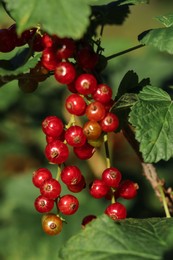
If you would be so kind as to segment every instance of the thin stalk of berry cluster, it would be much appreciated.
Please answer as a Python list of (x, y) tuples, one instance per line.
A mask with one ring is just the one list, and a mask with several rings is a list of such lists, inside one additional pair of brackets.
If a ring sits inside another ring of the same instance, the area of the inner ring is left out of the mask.
[(67, 125), (66, 124), (66, 129), (67, 129), (71, 126), (75, 124), (75, 115), (71, 115), (70, 119)]
[(158, 187), (158, 189), (159, 189), (162, 201), (165, 213), (167, 218), (171, 218), (171, 217), (168, 207), (166, 199), (165, 194), (163, 190), (163, 188), (160, 184)]
[(106, 133), (104, 136), (104, 142), (106, 157), (106, 167), (109, 168), (110, 168), (111, 165), (110, 160), (110, 156), (108, 142), (108, 136)]
[(60, 178), (61, 172), (61, 166), (58, 165), (57, 173), (56, 178), (57, 182)]
[(108, 60), (110, 60), (114, 58), (122, 55), (132, 51), (140, 48), (146, 46), (142, 44), (135, 46), (131, 48), (125, 50), (114, 54), (107, 57), (105, 58)]

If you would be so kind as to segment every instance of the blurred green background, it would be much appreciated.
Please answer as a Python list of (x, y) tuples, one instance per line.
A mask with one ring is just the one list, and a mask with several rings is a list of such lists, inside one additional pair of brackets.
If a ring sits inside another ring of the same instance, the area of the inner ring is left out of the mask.
[[(77, 233), (81, 228), (81, 220), (88, 214), (92, 214), (101, 215), (109, 201), (103, 200), (95, 200), (88, 195), (87, 188), (77, 195), (80, 202), (80, 207), (76, 215), (65, 218), (69, 224), (65, 224), (62, 232), (59, 236), (49, 237), (42, 232), (41, 225), (41, 214), (36, 212), (33, 205), (35, 198), (39, 195), (39, 191), (32, 185), (32, 172), (40, 167), (46, 167), (50, 169), (55, 177), (56, 175), (56, 166), (48, 164), (44, 154), (44, 148), (46, 144), (45, 137), (41, 130), (41, 121), (48, 115), (56, 115), (63, 119), (64, 123), (68, 121), (68, 116), (63, 107), (64, 101), (68, 93), (65, 87), (57, 85), (54, 79), (51, 78), (40, 84), (38, 89), (33, 94), (25, 94), (18, 87), (17, 81), (13, 81), (0, 88), (0, 208), (0, 259), (5, 260), (38, 260), (57, 259), (58, 250), (70, 236)], [(146, 47), (119, 57), (109, 62), (108, 67), (103, 75), (105, 79), (113, 89), (114, 94), (116, 94), (117, 88), (122, 78), (128, 70), (134, 70), (139, 76), (139, 80), (150, 77), (152, 85), (168, 90), (171, 95), (173, 94), (169, 87), (173, 85), (173, 57), (165, 53), (160, 53), (155, 49)], [(129, 178), (139, 183), (140, 188), (136, 199), (127, 203), (128, 211), (128, 217), (135, 217), (140, 218), (158, 216), (164, 216), (163, 210), (154, 194), (153, 190), (143, 176), (139, 160), (121, 133), (111, 135), (111, 147), (112, 165), (119, 168), (123, 174), (123, 178)], [(161, 25), (153, 17), (170, 12), (173, 8), (172, 1), (153, 1), (149, 6), (143, 5), (139, 5), (131, 8), (131, 13), (127, 19), (123, 26), (107, 26), (104, 31), (102, 46), (105, 50), (105, 56), (107, 56), (138, 44), (137, 35), (146, 30), (152, 28), (157, 28)], [(95, 157), (87, 162), (81, 162), (71, 153), (68, 164), (72, 163), (78, 165), (82, 170), (86, 178), (88, 183), (95, 177), (100, 175), (105, 165)], [(166, 182), (167, 187), (173, 186), (173, 177), (172, 172), (173, 160), (166, 162), (159, 162), (156, 166), (160, 178), (164, 178)], [(0, 28), (5, 28), (14, 23), (0, 7)], [(69, 192), (63, 186), (63, 194)], [(101, 149), (100, 154), (104, 154)], [(96, 167), (95, 161), (98, 162)]]

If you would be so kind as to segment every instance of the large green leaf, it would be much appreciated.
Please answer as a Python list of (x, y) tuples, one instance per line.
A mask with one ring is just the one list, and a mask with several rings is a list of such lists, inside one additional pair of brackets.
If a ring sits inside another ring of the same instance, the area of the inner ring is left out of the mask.
[(121, 1), (122, 3), (120, 4), (131, 4), (135, 5), (140, 4), (148, 4), (149, 2), (149, 0), (123, 0)]
[(173, 14), (166, 14), (168, 15), (158, 16), (155, 18), (167, 27), (172, 26), (173, 24)]
[(173, 104), (171, 99), (169, 95), (164, 91), (156, 87), (147, 86), (142, 90), (138, 96), (139, 100), (133, 105), (130, 114), (130, 123), (134, 126), (136, 138), (140, 144), (140, 151), (142, 152), (143, 158), (145, 162), (157, 162), (162, 159), (166, 160), (170, 159), (173, 155)]
[(58, 260), (72, 260), (81, 259), (86, 260), (90, 259), (95, 260), (110, 260), (114, 259), (125, 260), (154, 260), (169, 259), (169, 250), (173, 250), (173, 219), (160, 218), (146, 219), (128, 219), (115, 222), (105, 215), (95, 220), (77, 235), (71, 238), (64, 246), (60, 252)]
[(173, 43), (172, 45), (173, 39), (173, 26), (168, 27), (149, 30), (144, 32), (138, 36), (139, 41), (143, 44), (146, 45), (150, 45), (157, 48), (161, 51), (165, 51), (171, 54), (173, 54)]
[(9, 11), (12, 16), (16, 21), (18, 28), (18, 32), (20, 33), (24, 30), (30, 27), (37, 26), (35, 25), (40, 24), (43, 29), (44, 30), (51, 34), (56, 34), (62, 37), (67, 36), (75, 38), (80, 38), (84, 33), (89, 23), (89, 16), (91, 12), (89, 5), (96, 1), (90, 0), (84, 0), (80, 1), (76, 0), (48, 0), (50, 1), (44, 0), (20, 0), (16, 1), (12, 0), (5, 0), (7, 10)]

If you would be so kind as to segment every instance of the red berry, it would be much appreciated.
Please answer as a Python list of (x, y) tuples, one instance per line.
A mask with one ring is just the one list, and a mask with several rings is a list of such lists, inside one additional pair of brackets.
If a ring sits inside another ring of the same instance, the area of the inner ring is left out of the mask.
[(101, 180), (97, 179), (95, 179), (92, 183), (90, 187), (90, 194), (95, 198), (99, 199), (105, 197), (107, 193), (108, 193), (110, 188)]
[(40, 188), (40, 187), (45, 180), (48, 179), (52, 178), (52, 175), (50, 171), (46, 168), (40, 168), (35, 171), (33, 173), (32, 181), (35, 186), (39, 188)]
[(60, 39), (60, 37), (57, 43), (57, 47), (56, 45), (57, 48), (56, 55), (58, 59), (67, 59), (71, 57), (73, 57), (73, 55), (75, 51), (76, 47), (75, 42), (73, 39), (68, 38), (64, 38)]
[(0, 52), (4, 52), (4, 53), (12, 51), (15, 47), (16, 45), (16, 41), (15, 43), (16, 38), (13, 33), (13, 32), (7, 29), (0, 29)]
[(93, 94), (93, 99), (95, 99), (95, 100), (100, 102), (104, 104), (108, 103), (111, 100), (112, 96), (112, 90), (108, 85), (104, 84), (99, 84), (97, 87), (96, 91)]
[(97, 101), (91, 103), (87, 106), (86, 111), (86, 115), (89, 120), (99, 121), (103, 119), (105, 117), (106, 113), (106, 112), (105, 108), (103, 104)]
[(119, 125), (119, 121), (118, 117), (114, 114), (110, 112), (108, 113), (107, 114), (104, 119), (100, 121), (100, 123), (101, 127), (104, 132), (111, 132), (115, 131), (118, 127)]
[(74, 196), (69, 194), (62, 196), (59, 200), (57, 204), (58, 208), (62, 214), (67, 215), (71, 215), (75, 213), (78, 209), (79, 207), (79, 203), (78, 199)]
[(59, 140), (55, 140), (50, 143), (48, 143), (45, 149), (45, 154), (48, 160), (53, 163), (57, 164), (61, 164), (65, 162), (67, 160), (69, 153), (68, 146)]
[(73, 63), (67, 62), (61, 62), (56, 66), (54, 74), (55, 78), (59, 83), (64, 84), (69, 84), (73, 82), (76, 76), (76, 72), (75, 67), (71, 64)]
[(75, 84), (75, 87), (80, 94), (84, 95), (88, 95), (94, 93), (97, 87), (97, 81), (95, 77), (91, 74), (81, 74), (81, 75), (77, 77)]
[(48, 116), (43, 120), (42, 125), (42, 129), (45, 134), (51, 136), (55, 138), (59, 137), (63, 132), (64, 126), (62, 120), (55, 116)]
[(89, 223), (93, 220), (97, 218), (95, 215), (87, 215), (89, 216), (84, 217), (82, 221), (82, 226), (83, 228)]
[(94, 147), (87, 143), (86, 143), (82, 146), (78, 147), (74, 147), (73, 150), (75, 154), (78, 158), (82, 160), (86, 160), (92, 157), (95, 151), (96, 151)]
[(95, 140), (99, 138), (102, 132), (102, 129), (99, 123), (95, 121), (88, 121), (84, 124), (83, 129), (83, 131), (88, 140)]
[(118, 202), (116, 202), (110, 205), (106, 208), (104, 213), (108, 215), (108, 216), (114, 220), (121, 219), (122, 219), (126, 218), (127, 214), (126, 209), (124, 205)]
[(86, 184), (84, 176), (82, 174), (82, 177), (80, 181), (76, 184), (68, 185), (67, 187), (71, 192), (76, 193), (77, 193), (83, 190), (86, 186)]
[(82, 175), (80, 170), (77, 166), (73, 166), (72, 165), (68, 166), (64, 167), (64, 168), (61, 172), (61, 180), (67, 185), (74, 185), (78, 184), (81, 180), (82, 179)]
[(42, 41), (42, 36), (40, 34), (36, 33), (32, 39), (28, 42), (30, 47), (35, 51), (38, 52), (40, 52), (44, 50), (44, 47)]
[(117, 168), (111, 167), (106, 169), (105, 169), (102, 174), (102, 179), (106, 185), (110, 187), (117, 188), (120, 182), (122, 177), (120, 172)]
[(56, 180), (52, 178), (50, 179), (48, 179), (44, 181), (40, 188), (40, 193), (44, 196), (50, 199), (55, 199), (60, 196), (61, 191), (61, 187), (60, 183)]
[(24, 76), (20, 76), (22, 77), (18, 79), (18, 85), (21, 90), (25, 93), (32, 93), (37, 89), (38, 85), (38, 81), (37, 81), (34, 79), (30, 77)]
[(91, 47), (84, 47), (86, 48), (82, 48), (77, 54), (77, 59), (76, 57), (77, 62), (81, 68), (82, 67), (84, 69), (93, 69), (96, 65), (98, 61), (98, 54), (97, 54), (93, 51)]
[(47, 48), (43, 50), (42, 54), (41, 63), (46, 69), (51, 70), (55, 70), (55, 69), (60, 61), (55, 57), (55, 50), (52, 48)]
[(79, 147), (85, 144), (86, 140), (86, 137), (83, 132), (83, 128), (79, 126), (72, 126), (68, 128), (65, 133), (65, 139), (69, 145), (73, 146), (74, 147)]
[(63, 142), (64, 142), (65, 138), (65, 131), (64, 129), (60, 136), (56, 137), (51, 136), (47, 135), (46, 136), (46, 142), (49, 143), (53, 141), (59, 140)]
[(81, 116), (85, 114), (86, 107), (86, 103), (85, 101), (80, 95), (76, 94), (71, 94), (66, 100), (65, 104), (66, 108), (70, 114), (75, 114), (73, 115)]
[(125, 180), (121, 182), (118, 188), (117, 192), (118, 196), (123, 198), (126, 199), (133, 199), (137, 194), (138, 184), (133, 182), (134, 181), (129, 180)]
[(60, 217), (52, 213), (50, 213), (48, 214), (43, 216), (42, 219), (42, 227), (44, 232), (49, 235), (56, 235), (60, 233), (62, 231), (63, 223)]
[(43, 213), (44, 213), (48, 212), (52, 210), (54, 206), (54, 200), (46, 197), (46, 196), (41, 195), (37, 197), (34, 203), (35, 208), (38, 212)]

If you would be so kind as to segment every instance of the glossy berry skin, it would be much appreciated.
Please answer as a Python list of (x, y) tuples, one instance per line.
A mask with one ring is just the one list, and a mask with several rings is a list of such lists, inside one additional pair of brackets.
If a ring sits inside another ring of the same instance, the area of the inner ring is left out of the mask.
[(86, 137), (83, 132), (83, 128), (79, 126), (72, 126), (68, 128), (65, 133), (65, 139), (69, 145), (73, 146), (74, 147), (79, 147), (85, 144), (86, 140)]
[(80, 169), (76, 166), (71, 165), (69, 166), (64, 167), (62, 171), (61, 172), (61, 180), (67, 185), (75, 185), (79, 183), (82, 179), (82, 175)]
[(50, 71), (52, 70), (56, 70), (55, 69), (60, 61), (61, 60), (58, 60), (55, 56), (55, 50), (52, 48), (47, 48), (43, 50), (42, 54), (41, 63), (44, 67)]
[(40, 193), (44, 196), (50, 199), (55, 199), (60, 196), (61, 191), (61, 187), (60, 183), (56, 180), (52, 178), (50, 179), (48, 179), (44, 181), (40, 188)]
[(93, 48), (87, 47), (83, 48), (77, 53), (77, 62), (81, 68), (82, 67), (84, 69), (93, 69), (96, 65), (98, 61), (98, 54), (95, 53), (92, 49)]
[(125, 180), (121, 182), (118, 188), (117, 192), (118, 196), (123, 198), (126, 199), (134, 199), (132, 198), (136, 197), (137, 194), (138, 184), (133, 182), (134, 181), (129, 180)]
[(62, 131), (64, 132), (60, 133), (62, 134), (56, 137), (51, 136), (47, 135), (46, 136), (46, 141), (47, 143), (51, 143), (53, 141), (59, 140), (63, 142), (64, 142), (65, 138), (65, 130)]
[(64, 84), (69, 84), (73, 82), (76, 76), (76, 72), (75, 67), (71, 64), (73, 63), (67, 62), (61, 62), (56, 66), (54, 74), (55, 78), (59, 83)]
[(106, 185), (113, 188), (117, 188), (121, 180), (122, 176), (120, 172), (117, 168), (111, 167), (106, 169), (105, 169), (102, 174), (102, 179)]
[(62, 231), (63, 223), (60, 217), (52, 213), (49, 213), (45, 215), (42, 218), (42, 227), (44, 232), (49, 235), (54, 236), (52, 235), (57, 235)]
[(57, 58), (62, 60), (63, 59), (67, 59), (71, 57), (73, 57), (76, 47), (75, 42), (73, 39), (67, 38), (59, 38), (57, 42), (57, 46), (55, 47), (57, 47), (56, 54)]
[(59, 200), (57, 204), (58, 208), (62, 214), (67, 215), (71, 215), (75, 213), (78, 209), (79, 207), (79, 203), (78, 199), (74, 196), (69, 194), (62, 196)]
[(0, 29), (0, 52), (3, 52), (4, 53), (12, 51), (16, 46), (15, 43), (15, 38), (13, 34), (10, 30), (6, 29)]
[(127, 214), (127, 213), (126, 209), (124, 205), (118, 202), (116, 202), (110, 205), (106, 208), (104, 213), (108, 215), (108, 216), (114, 220), (122, 219), (126, 218)]
[(86, 186), (86, 182), (84, 177), (82, 174), (82, 177), (80, 181), (81, 182), (79, 182), (76, 184), (68, 185), (67, 187), (69, 190), (70, 191), (74, 193), (78, 193), (82, 191)]
[(61, 119), (55, 116), (48, 116), (43, 120), (42, 125), (42, 129), (45, 134), (53, 137), (56, 138), (60, 136), (62, 134), (64, 127), (63, 123)]
[(99, 199), (105, 197), (107, 193), (108, 193), (110, 188), (101, 180), (97, 179), (95, 179), (92, 183), (90, 187), (90, 193), (94, 198)]
[(52, 177), (52, 175), (50, 171), (46, 168), (40, 168), (35, 171), (33, 173), (32, 181), (35, 187), (36, 186), (38, 188), (40, 188), (43, 182), (47, 179), (53, 178)]
[(104, 84), (99, 84), (97, 87), (96, 91), (94, 92), (92, 96), (93, 96), (93, 99), (100, 102), (104, 104), (108, 103), (111, 100), (112, 96), (112, 90), (108, 85)]
[(86, 107), (86, 103), (84, 99), (80, 95), (76, 94), (72, 94), (68, 96), (65, 102), (65, 104), (67, 111), (71, 114), (78, 115), (76, 116), (81, 116), (85, 114)]
[(99, 138), (98, 138), (94, 140), (89, 139), (88, 142), (90, 145), (96, 148), (97, 148), (101, 147), (104, 141), (103, 135), (100, 135)]
[(91, 144), (86, 143), (82, 146), (78, 147), (74, 147), (73, 150), (75, 154), (78, 158), (82, 160), (86, 160), (92, 157), (95, 151), (96, 151), (95, 148), (90, 145)]
[(82, 226), (83, 228), (89, 223), (93, 220), (97, 218), (95, 215), (87, 215), (87, 216), (83, 218), (82, 222)]
[(37, 197), (34, 203), (35, 208), (38, 212), (42, 213), (46, 213), (52, 210), (54, 206), (54, 200), (46, 197), (46, 196), (41, 195)]
[(102, 129), (99, 123), (95, 121), (88, 121), (84, 124), (83, 129), (83, 131), (88, 140), (95, 140), (99, 138), (102, 132)]
[(87, 73), (85, 74), (81, 74), (81, 75), (77, 77), (75, 84), (75, 87), (78, 92), (83, 95), (89, 95), (95, 92), (97, 87), (97, 81), (95, 77), (91, 74), (87, 74)]
[(106, 115), (106, 111), (104, 105), (101, 103), (97, 101), (91, 103), (87, 106), (86, 111), (86, 115), (89, 120), (98, 121), (102, 120), (105, 116)]
[(110, 112), (108, 113), (107, 114), (104, 119), (100, 121), (100, 123), (101, 127), (104, 132), (111, 132), (115, 131), (118, 127), (119, 125), (119, 121), (118, 117), (114, 114)]
[(47, 144), (45, 150), (45, 155), (49, 162), (57, 164), (61, 164), (65, 162), (67, 159), (69, 155), (69, 151), (67, 145), (60, 141), (61, 140), (56, 140)]

